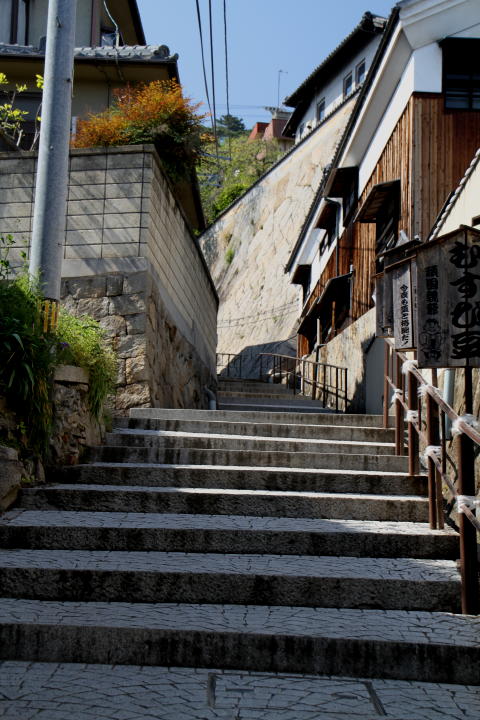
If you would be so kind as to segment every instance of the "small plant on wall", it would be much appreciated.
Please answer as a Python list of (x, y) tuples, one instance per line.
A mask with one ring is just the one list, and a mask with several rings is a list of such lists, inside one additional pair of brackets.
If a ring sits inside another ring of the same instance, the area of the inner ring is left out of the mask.
[(26, 268), (14, 273), (8, 256), (13, 244), (12, 236), (0, 237), (0, 395), (5, 398), (9, 410), (15, 414), (18, 424), (13, 437), (1, 437), (2, 442), (16, 445), (23, 457), (36, 457), (48, 461), (49, 447), (53, 419), (51, 394), (54, 370), (57, 364), (73, 364), (84, 368), (89, 374), (89, 394), (88, 398), (90, 413), (97, 419), (101, 416), (104, 400), (113, 389), (116, 375), (116, 363), (113, 353), (107, 346), (102, 328), (95, 320), (87, 316), (75, 318), (62, 308), (58, 326), (55, 332), (45, 332), (41, 315), (42, 296), (38, 284), (31, 281)]
[(206, 114), (198, 114), (199, 104), (195, 104), (187, 97), (182, 96), (182, 87), (173, 80), (153, 82), (136, 86), (128, 86), (115, 91), (113, 106), (102, 113), (92, 114), (78, 122), (72, 145), (77, 148), (97, 146), (108, 146), (149, 143), (154, 143), (170, 176), (174, 179), (184, 176), (189, 169), (193, 168), (200, 155), (200, 151), (204, 142), (210, 139), (201, 123)]

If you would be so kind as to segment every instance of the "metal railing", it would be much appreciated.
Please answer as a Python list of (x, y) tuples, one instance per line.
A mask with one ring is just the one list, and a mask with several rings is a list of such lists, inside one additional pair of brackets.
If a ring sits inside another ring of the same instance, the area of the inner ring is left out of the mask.
[(347, 387), (348, 373), (347, 368), (291, 356), (272, 353), (260, 353), (259, 380), (268, 381), (272, 378), (274, 382), (284, 382), (292, 389), (294, 394), (299, 394), (320, 401), (323, 407), (346, 412), (348, 402)]
[[(420, 440), (427, 449), (426, 459), (428, 478), (429, 522), (432, 529), (443, 528), (446, 517), (450, 525), (454, 524), (449, 516), (456, 505), (458, 509), (458, 525), (455, 525), (460, 537), (460, 557), (462, 588), (462, 613), (467, 614), (479, 614), (480, 602), (478, 577), (477, 532), (480, 528), (480, 522), (475, 513), (475, 504), (470, 502), (475, 495), (475, 446), (480, 447), (480, 434), (469, 424), (460, 418), (450, 405), (444, 401), (439, 390), (435, 386), (437, 382), (436, 371), (432, 370), (432, 384), (428, 383), (412, 361), (403, 353), (395, 350), (391, 340), (385, 340), (384, 428), (389, 428), (390, 392), (393, 391), (395, 436), (395, 455), (405, 455), (405, 422), (407, 422), (408, 475), (416, 475), (419, 471), (419, 454)], [(448, 456), (446, 418), (454, 422), (459, 433), (457, 439), (457, 482), (452, 481), (447, 471)], [(472, 368), (465, 368), (465, 414), (472, 414)], [(418, 391), (421, 386), (424, 403), (419, 399)], [(444, 499), (444, 487), (449, 495)]]
[(242, 354), (237, 355), (232, 353), (217, 353), (216, 358), (216, 371), (218, 376), (225, 377), (242, 378)]

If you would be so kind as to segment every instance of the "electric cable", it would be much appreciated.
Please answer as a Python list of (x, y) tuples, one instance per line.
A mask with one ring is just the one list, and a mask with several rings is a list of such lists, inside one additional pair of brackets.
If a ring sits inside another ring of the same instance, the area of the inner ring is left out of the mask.
[[(227, 116), (230, 117), (229, 90), (229, 80), (228, 57), (228, 51), (227, 28), (227, 19), (226, 0), (223, 0), (223, 7), (224, 29), (224, 43), (225, 63), (226, 85), (226, 96)], [(231, 138), (229, 133), (228, 137), (229, 155), (231, 160)]]
[(206, 96), (212, 125), (213, 130), (213, 117), (208, 86), (207, 75), (206, 71), (204, 50), (203, 35), (201, 17), (199, 4), (199, 0), (196, 0), (197, 19), (198, 23), (199, 32), (201, 49), (202, 62), (203, 74)]
[(208, 0), (209, 21), (210, 43), (211, 76), (212, 96), (213, 118), (214, 139), (217, 157), (217, 166), (220, 176), (220, 165), (218, 153), (218, 137), (217, 128), (216, 109), (215, 86), (214, 54), (213, 43), (213, 32), (212, 9), (212, 0)]

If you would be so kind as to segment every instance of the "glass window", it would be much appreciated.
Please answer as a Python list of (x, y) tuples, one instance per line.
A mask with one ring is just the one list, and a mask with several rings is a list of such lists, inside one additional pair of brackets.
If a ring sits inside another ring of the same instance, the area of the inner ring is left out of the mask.
[(365, 78), (366, 70), (365, 59), (363, 59), (356, 67), (356, 83), (357, 85), (362, 84)]
[(343, 86), (344, 94), (344, 98), (348, 97), (351, 93), (353, 89), (353, 79), (351, 71), (344, 79)]
[(323, 98), (317, 103), (316, 112), (316, 117), (317, 123), (319, 123), (323, 121), (325, 117), (325, 98)]
[(443, 85), (446, 109), (471, 110), (480, 110), (480, 40), (453, 38), (443, 42)]

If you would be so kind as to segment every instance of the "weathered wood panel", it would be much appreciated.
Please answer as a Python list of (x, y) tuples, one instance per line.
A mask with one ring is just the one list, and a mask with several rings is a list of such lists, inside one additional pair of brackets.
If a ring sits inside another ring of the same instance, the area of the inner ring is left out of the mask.
[(413, 191), (413, 235), (418, 234), (424, 241), (451, 191), (456, 189), (480, 144), (480, 112), (444, 111), (444, 96), (423, 94), (418, 94), (412, 97), (414, 120), (413, 171), (415, 179)]

